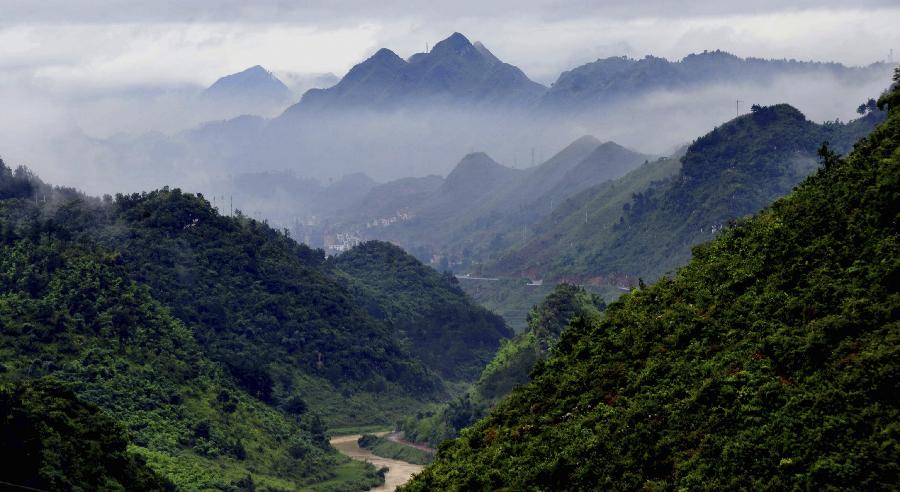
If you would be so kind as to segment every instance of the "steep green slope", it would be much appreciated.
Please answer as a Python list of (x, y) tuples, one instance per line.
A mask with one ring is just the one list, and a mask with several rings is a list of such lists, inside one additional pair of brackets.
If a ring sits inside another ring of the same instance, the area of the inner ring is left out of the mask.
[(421, 263), (398, 247), (386, 242), (369, 241), (337, 257), (331, 262), (338, 271), (344, 273), (349, 286), (371, 315), (387, 322), (397, 330), (412, 353), (442, 376), (452, 380), (474, 380), (499, 346), (501, 341), (513, 335), (500, 317), (473, 303), (458, 286), (456, 279), (450, 274), (443, 275)]
[[(149, 294), (150, 289), (129, 280), (122, 256), (76, 236), (64, 224), (78, 224), (78, 214), (100, 205), (91, 201), (38, 207), (30, 199), (12, 198), (28, 186), (46, 189), (42, 184), (23, 179), (10, 181), (0, 165), (0, 179), (11, 192), (0, 199), (0, 366), (0, 381), (16, 381), (50, 377), (65, 382), (80, 399), (97, 406), (128, 429), (131, 434), (129, 453), (141, 455), (156, 472), (185, 489), (227, 488), (252, 476), (256, 483), (285, 489), (337, 479), (336, 489), (380, 482), (374, 471), (338, 456), (328, 445), (320, 419), (313, 413), (286, 415), (238, 389), (219, 364), (207, 358), (190, 330)], [(62, 454), (71, 443), (56, 440), (47, 442), (47, 453)], [(46, 419), (57, 419), (52, 412)], [(102, 474), (102, 464), (95, 472)]]
[(561, 332), (572, 319), (598, 319), (605, 304), (600, 297), (572, 284), (562, 284), (555, 287), (551, 293), (538, 305), (533, 306), (528, 315), (528, 329), (503, 344), (490, 362), (483, 370), (479, 379), (464, 396), (434, 409), (403, 419), (398, 425), (408, 439), (436, 446), (448, 439), (456, 437), (461, 430), (486, 415), (487, 411), (515, 387), (528, 382), (530, 372), (538, 361), (546, 356), (556, 343)]
[[(804, 178), (816, 170), (815, 151), (824, 140), (830, 142), (839, 153), (846, 153), (855, 141), (869, 132), (885, 116), (880, 110), (847, 124), (832, 122), (821, 125), (809, 121), (793, 107), (783, 104), (769, 107), (754, 106), (751, 113), (732, 120), (695, 141), (680, 160), (680, 169), (670, 178), (678, 165), (672, 161), (662, 161), (643, 168), (620, 180), (623, 186), (637, 185), (630, 189), (613, 183), (596, 187), (581, 194), (537, 227), (533, 240), (519, 251), (513, 250), (488, 270), (503, 273), (578, 280), (583, 282), (632, 283), (638, 277), (655, 278), (689, 260), (691, 246), (712, 238), (733, 220), (755, 212), (787, 193)], [(665, 180), (656, 183), (638, 177), (652, 174)], [(623, 204), (622, 190), (631, 194)]]
[(148, 467), (142, 459), (127, 451), (128, 442), (125, 429), (95, 406), (81, 401), (72, 392), (50, 379), (18, 384), (0, 384), (0, 456), (4, 469), (0, 476), (4, 486), (59, 491), (80, 489), (85, 490), (111, 489), (143, 491), (171, 490), (174, 486), (162, 479)]
[(900, 87), (881, 102), (890, 106), (888, 121), (859, 143), (845, 160), (825, 151), (823, 169), (765, 211), (726, 230), (718, 239), (695, 249), (693, 260), (673, 277), (628, 295), (608, 308), (606, 318), (598, 323), (575, 323), (563, 333), (554, 356), (535, 370), (532, 381), (511, 394), (489, 416), (440, 448), (437, 460), (403, 490), (461, 490), (708, 489), (895, 489), (900, 471), (900, 410), (896, 399), (900, 369), (900, 234)]
[(590, 280), (579, 273), (591, 271), (586, 258), (596, 247), (602, 237), (609, 234), (621, 216), (623, 206), (631, 201), (635, 194), (644, 192), (651, 187), (659, 186), (677, 175), (681, 168), (680, 155), (669, 158), (662, 158), (646, 163), (621, 178), (594, 186), (562, 202), (549, 216), (532, 227), (530, 240), (524, 245), (511, 249), (500, 256), (496, 262), (484, 267), (489, 274), (528, 276), (536, 278), (569, 278), (573, 280)]
[(528, 329), (503, 346), (485, 368), (473, 389), (479, 398), (492, 404), (506, 395), (515, 387), (528, 381), (528, 376), (538, 359), (544, 358), (556, 343), (562, 331), (572, 319), (595, 320), (606, 306), (600, 297), (572, 284), (559, 284), (540, 304), (533, 307), (528, 314)]

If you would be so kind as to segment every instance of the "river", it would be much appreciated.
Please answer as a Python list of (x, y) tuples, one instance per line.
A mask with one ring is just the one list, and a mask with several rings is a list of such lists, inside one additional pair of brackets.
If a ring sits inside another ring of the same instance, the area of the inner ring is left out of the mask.
[[(331, 445), (341, 453), (355, 460), (363, 461), (371, 463), (377, 468), (388, 467), (388, 471), (385, 476), (385, 484), (369, 490), (376, 491), (393, 491), (398, 487), (409, 481), (412, 475), (422, 470), (424, 466), (398, 460), (383, 458), (375, 455), (368, 450), (359, 447), (357, 442), (361, 434), (337, 436), (330, 439)], [(377, 433), (381, 435), (386, 433)]]

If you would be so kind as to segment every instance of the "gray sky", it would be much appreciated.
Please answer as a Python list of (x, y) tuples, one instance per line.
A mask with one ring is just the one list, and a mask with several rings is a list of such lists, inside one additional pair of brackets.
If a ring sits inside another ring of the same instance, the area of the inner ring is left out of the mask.
[(383, 45), (406, 57), (456, 30), (484, 43), (501, 58), (522, 68), (532, 79), (550, 84), (560, 71), (600, 57), (623, 54), (640, 57), (648, 53), (677, 60), (687, 53), (718, 48), (743, 56), (830, 60), (858, 66), (887, 58), (889, 48), (900, 49), (900, 3), (880, 0), (834, 1), (645, 1), (525, 0), (425, 2), (338, 0), (325, 2), (253, 1), (160, 0), (139, 2), (110, 0), (0, 0), (0, 70), (7, 76), (48, 91), (85, 92), (130, 89), (158, 85), (209, 84), (218, 77), (259, 63), (278, 73), (308, 74), (330, 72), (341, 74)]

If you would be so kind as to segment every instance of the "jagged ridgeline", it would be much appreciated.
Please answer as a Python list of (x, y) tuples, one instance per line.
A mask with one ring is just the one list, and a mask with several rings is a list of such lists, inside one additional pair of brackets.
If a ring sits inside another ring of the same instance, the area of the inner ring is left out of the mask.
[[(389, 298), (378, 289), (387, 288), (400, 300), (413, 287), (422, 298), (450, 299), (455, 310), (443, 313), (443, 325), (464, 328), (466, 321), (481, 320), (481, 331), (457, 343), (456, 357), (465, 352), (464, 343), (474, 343), (476, 356), (467, 364), (478, 364), (509, 333), (500, 319), (470, 304), (451, 282), (407, 257), (403, 282), (395, 284), (358, 279), (325, 263), (323, 252), (310, 249), (259, 222), (240, 216), (222, 217), (200, 196), (169, 190), (94, 200), (72, 190), (49, 187), (22, 167), (13, 171), (3, 164), (0, 173), (0, 381), (24, 381), (47, 377), (59, 382), (81, 402), (98, 407), (128, 430), (129, 456), (141, 455), (160, 476), (183, 488), (227, 488), (248, 482), (284, 489), (307, 487), (354, 490), (381, 481), (372, 467), (337, 456), (325, 440), (325, 425), (385, 424), (445, 394), (442, 380), (435, 372), (451, 365), (438, 355), (418, 358), (398, 330), (413, 325), (408, 312), (384, 307), (390, 318), (378, 318), (365, 311), (371, 300)], [(365, 286), (365, 292), (352, 292), (348, 285)], [(87, 480), (78, 486), (94, 488), (98, 482)], [(60, 452), (48, 444), (44, 454)], [(418, 283), (408, 276), (425, 275)]]
[(896, 85), (879, 103), (890, 108), (888, 120), (859, 142), (845, 159), (823, 151), (823, 168), (788, 195), (755, 216), (726, 229), (718, 239), (694, 249), (694, 259), (673, 276), (627, 295), (609, 307), (603, 321), (575, 323), (563, 332), (554, 355), (534, 370), (531, 383), (517, 389), (486, 418), (441, 447), (436, 461), (403, 490), (770, 489), (852, 489), (883, 490), (896, 488), (900, 459), (898, 443), (898, 407), (900, 276), (898, 221), (900, 210), (900, 92)]

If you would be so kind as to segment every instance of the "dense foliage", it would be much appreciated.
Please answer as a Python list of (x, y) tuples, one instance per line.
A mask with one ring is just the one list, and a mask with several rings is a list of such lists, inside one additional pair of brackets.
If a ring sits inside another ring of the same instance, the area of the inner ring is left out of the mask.
[(322, 252), (299, 245), (284, 234), (240, 215), (223, 218), (200, 196), (167, 189), (149, 193), (92, 199), (74, 191), (48, 187), (23, 168), (13, 171), (0, 166), (0, 348), (4, 380), (26, 380), (49, 375), (67, 382), (78, 397), (97, 406), (130, 431), (131, 455), (142, 455), (152, 468), (180, 487), (244, 487), (248, 482), (281, 489), (318, 483), (329, 489), (362, 486), (381, 481), (372, 468), (338, 458), (328, 446), (321, 416), (338, 425), (386, 424), (444, 393), (442, 382), (428, 365), (451, 377), (474, 377), (472, 368), (484, 364), (503, 338), (512, 335), (500, 318), (472, 304), (449, 277), (441, 276), (395, 248), (376, 244), (354, 253), (388, 270), (374, 271), (354, 265), (352, 253), (340, 266), (325, 262)]
[(131, 277), (149, 286), (154, 296), (172, 307), (172, 313), (190, 327), (211, 357), (224, 363), (249, 392), (265, 401), (286, 403), (291, 397), (310, 398), (309, 386), (333, 385), (347, 393), (391, 393), (426, 398), (441, 391), (440, 381), (398, 343), (392, 327), (366, 314), (352, 294), (324, 270), (322, 251), (309, 249), (261, 223), (240, 217), (234, 219), (218, 215), (201, 196), (165, 190), (142, 195), (117, 197), (114, 217), (96, 233), (104, 244), (119, 251)]
[(479, 379), (466, 394), (438, 407), (402, 419), (397, 425), (406, 438), (434, 446), (457, 436), (461, 430), (485, 416), (490, 408), (517, 386), (528, 382), (530, 372), (540, 359), (544, 358), (556, 343), (563, 329), (573, 319), (597, 319), (606, 305), (598, 296), (572, 284), (560, 284), (540, 304), (533, 307), (528, 313), (528, 329), (503, 344), (490, 362), (483, 370)]
[(59, 383), (51, 380), (37, 380), (20, 384), (0, 384), (0, 455), (4, 470), (0, 485), (56, 491), (81, 490), (119, 490), (152, 491), (170, 490), (174, 487), (148, 468), (143, 459), (127, 451), (128, 441), (125, 429), (95, 406), (82, 401)]
[(515, 387), (528, 381), (528, 376), (538, 359), (544, 358), (556, 343), (562, 331), (572, 319), (592, 320), (597, 319), (606, 304), (595, 294), (589, 293), (582, 288), (571, 284), (560, 284), (538, 305), (534, 306), (528, 313), (528, 329), (503, 346), (483, 371), (474, 389), (480, 399), (493, 403), (505, 396)]
[[(182, 488), (230, 487), (252, 475), (257, 484), (284, 488), (336, 479), (338, 468), (346, 469), (347, 482), (379, 483), (372, 470), (370, 479), (363, 464), (349, 464), (330, 449), (324, 434), (324, 427), (316, 414), (286, 415), (239, 389), (220, 364), (208, 358), (189, 329), (150, 294), (150, 289), (129, 278), (122, 256), (75, 235), (71, 227), (86, 210), (101, 213), (107, 209), (93, 202), (68, 202), (55, 208), (39, 206), (29, 200), (6, 198), (0, 204), (0, 381), (25, 381), (49, 376), (66, 383), (79, 399), (97, 406), (129, 430), (131, 446), (128, 453), (142, 456), (153, 469)], [(65, 441), (49, 441), (50, 453), (61, 453)]]
[(883, 490), (895, 488), (900, 474), (900, 411), (897, 400), (900, 365), (900, 238), (897, 231), (900, 206), (900, 87), (880, 102), (891, 107), (888, 121), (856, 145), (845, 160), (825, 149), (822, 169), (768, 209), (728, 229), (717, 239), (694, 249), (694, 259), (674, 276), (632, 293), (610, 306), (602, 322), (577, 322), (562, 333), (554, 355), (532, 373), (532, 382), (516, 390), (486, 418), (440, 448), (437, 459), (404, 490), (465, 490), (706, 489), (842, 489)]
[(364, 434), (358, 440), (358, 445), (362, 448), (367, 449), (377, 456), (403, 461), (416, 464), (427, 464), (432, 462), (434, 457), (434, 453), (405, 444), (399, 442), (395, 442), (385, 437), (371, 434)]
[(440, 274), (397, 247), (387, 242), (372, 241), (363, 244), (336, 258), (333, 263), (338, 270), (346, 274), (346, 279), (356, 297), (374, 317), (385, 320), (396, 329), (412, 353), (443, 377), (455, 380), (474, 380), (499, 346), (501, 341), (512, 336), (512, 332), (505, 324), (502, 318), (473, 303), (459, 287), (456, 278), (450, 273)]

